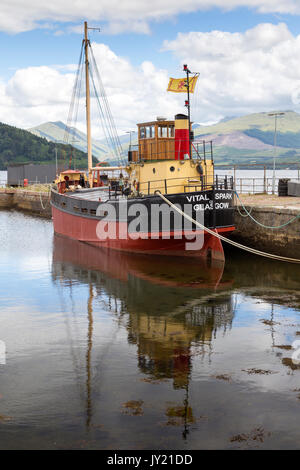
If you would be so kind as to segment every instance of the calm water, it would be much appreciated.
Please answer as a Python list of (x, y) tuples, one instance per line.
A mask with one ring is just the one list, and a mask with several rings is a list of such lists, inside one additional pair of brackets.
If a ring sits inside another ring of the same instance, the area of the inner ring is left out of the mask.
[(226, 265), (208, 267), (198, 262), (109, 254), (81, 244), (54, 237), (52, 223), (15, 212), (0, 211), (0, 340), (6, 344), (6, 355), (0, 355), (0, 449), (71, 449), (75, 448), (116, 449), (231, 449), (300, 448), (299, 414), (300, 410), (300, 369), (291, 360), (293, 342), (300, 337), (300, 266), (287, 265), (250, 257), (242, 253), (227, 253)]

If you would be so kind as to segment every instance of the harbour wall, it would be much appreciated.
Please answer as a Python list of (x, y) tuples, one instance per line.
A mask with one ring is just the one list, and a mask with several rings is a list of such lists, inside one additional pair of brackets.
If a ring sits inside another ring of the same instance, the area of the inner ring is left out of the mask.
[(0, 191), (0, 209), (13, 209), (22, 210), (22, 211), (47, 218), (51, 218), (50, 194), (46, 192), (45, 193), (19, 189), (5, 189)]
[[(300, 258), (300, 216), (299, 208), (292, 208), (268, 206), (244, 206), (253, 218), (249, 217), (241, 207), (237, 206), (235, 212), (235, 221), (236, 229), (230, 237), (233, 240), (250, 247), (266, 252), (283, 256), (295, 258)], [(269, 228), (271, 227), (281, 227), (279, 228)], [(252, 219), (255, 219), (258, 223)]]

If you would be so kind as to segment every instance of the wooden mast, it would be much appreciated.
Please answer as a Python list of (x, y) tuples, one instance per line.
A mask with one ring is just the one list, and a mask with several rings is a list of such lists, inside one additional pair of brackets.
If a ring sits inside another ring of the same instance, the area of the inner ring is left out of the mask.
[(187, 96), (187, 100), (185, 104), (188, 110), (188, 127), (189, 135), (188, 133), (189, 145), (189, 158), (192, 159), (191, 137), (191, 131), (190, 112), (190, 91), (189, 74), (191, 73), (189, 69), (188, 68), (187, 64), (184, 64), (184, 71), (186, 72), (187, 80), (186, 78)]
[(84, 38), (85, 46), (85, 68), (86, 90), (86, 111), (87, 133), (87, 141), (88, 163), (88, 175), (90, 187), (94, 186), (93, 185), (92, 176), (92, 157), (91, 134), (90, 110), (90, 98), (89, 75), (89, 71), (88, 48), (89, 43), (88, 36), (88, 29), (87, 22), (84, 22), (84, 32), (85, 40)]

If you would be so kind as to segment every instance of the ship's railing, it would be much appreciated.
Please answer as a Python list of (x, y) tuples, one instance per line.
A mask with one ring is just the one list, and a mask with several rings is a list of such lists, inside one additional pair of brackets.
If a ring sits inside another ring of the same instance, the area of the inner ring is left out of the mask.
[(215, 189), (221, 190), (222, 189), (228, 189), (233, 190), (234, 188), (234, 180), (233, 176), (227, 175), (215, 175), (215, 185), (214, 183)]
[(213, 150), (212, 141), (207, 141), (203, 140), (201, 141), (193, 141), (191, 146), (192, 154), (192, 158), (198, 158), (205, 161), (210, 159), (213, 163)]
[[(259, 178), (241, 177), (235, 179), (235, 188), (238, 193), (247, 194), (272, 194), (273, 188), (273, 178), (271, 177)], [(276, 177), (275, 180), (275, 194), (278, 194), (278, 183), (281, 178)], [(298, 179), (294, 178), (292, 179)]]
[(191, 178), (181, 177), (164, 179), (158, 180), (154, 180), (145, 182), (141, 182), (139, 186), (139, 191), (145, 194), (152, 194), (157, 189), (162, 189), (165, 194), (172, 194), (183, 191), (183, 192), (200, 191), (208, 190), (214, 188), (215, 190), (228, 189), (233, 190), (234, 185), (232, 176), (216, 176), (213, 185), (209, 182), (205, 175), (203, 176), (199, 176), (199, 178)]
[(159, 190), (165, 194), (173, 194), (185, 192), (187, 193), (199, 191), (212, 190), (222, 190), (226, 189), (230, 190), (234, 189), (233, 177), (225, 175), (223, 176), (216, 176), (213, 184), (204, 176), (199, 176), (199, 178), (193, 178), (179, 177), (155, 180), (150, 180), (138, 183), (131, 188), (126, 188), (122, 190), (120, 188), (117, 181), (110, 185), (108, 193), (109, 195), (109, 199), (118, 197), (121, 195), (127, 196), (131, 194), (142, 195), (147, 195), (154, 194), (156, 190)]

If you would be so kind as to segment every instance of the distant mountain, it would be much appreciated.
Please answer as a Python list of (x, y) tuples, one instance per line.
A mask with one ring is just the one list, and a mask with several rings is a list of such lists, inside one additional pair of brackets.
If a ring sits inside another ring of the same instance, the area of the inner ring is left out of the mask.
[(236, 116), (226, 116), (219, 121), (220, 123), (229, 121), (236, 118)]
[[(0, 122), (0, 170), (6, 170), (8, 165), (12, 163), (23, 163), (27, 162), (40, 163), (55, 163), (56, 157), (55, 148), (57, 151), (57, 159), (60, 167), (68, 167), (71, 158), (71, 166), (75, 163), (77, 168), (87, 168), (87, 154), (77, 149), (72, 149), (70, 145), (66, 145), (49, 141), (44, 138), (34, 135), (30, 132)], [(94, 164), (98, 161), (93, 159)]]
[[(46, 138), (48, 141), (57, 142), (64, 142), (66, 124), (60, 121), (56, 121), (54, 122), (47, 122), (32, 128), (26, 129), (35, 135)], [(100, 161), (107, 161), (112, 165), (119, 163), (115, 156), (111, 151), (107, 144), (106, 139), (97, 140), (92, 138), (92, 154)], [(76, 148), (82, 151), (86, 151), (87, 145), (87, 139), (86, 134), (72, 127), (71, 126), (69, 134), (69, 142)], [(118, 137), (123, 151), (123, 155), (127, 156), (130, 140), (130, 135), (127, 133)], [(131, 134), (131, 145), (137, 145), (137, 132)]]
[[(65, 131), (66, 125), (60, 121), (54, 122), (47, 122), (35, 127), (26, 130), (40, 137), (47, 139), (48, 141), (64, 143)], [(74, 128), (70, 128), (69, 144), (70, 143), (76, 148), (86, 153), (87, 148), (86, 139), (86, 134)], [(106, 145), (102, 142), (96, 140), (92, 140), (92, 153), (98, 160), (109, 159), (108, 154), (108, 149)]]
[(268, 144), (257, 138), (250, 136), (245, 132), (238, 131), (234, 131), (227, 134), (213, 134), (201, 135), (201, 140), (209, 141), (212, 140), (214, 146), (223, 147), (232, 147), (237, 149), (260, 150), (269, 150), (273, 149), (273, 146)]
[[(256, 113), (230, 119), (222, 120), (214, 125), (201, 127), (201, 133), (213, 134), (218, 133), (226, 134), (235, 130), (244, 132), (245, 130), (254, 129), (258, 129), (263, 132), (269, 131), (274, 133), (274, 117), (269, 116), (267, 112), (262, 112), (260, 113)], [(289, 132), (296, 133), (300, 131), (300, 114), (293, 111), (285, 111), (284, 115), (277, 118), (277, 130), (284, 133)]]
[[(274, 117), (269, 116), (267, 112), (261, 112), (238, 117), (227, 116), (214, 125), (193, 124), (193, 129), (196, 141), (207, 140), (213, 140), (214, 155), (216, 163), (229, 164), (248, 163), (254, 160), (267, 164), (271, 164), (273, 160), (274, 146)], [(300, 159), (300, 114), (293, 111), (287, 110), (284, 115), (277, 119), (277, 162), (292, 162)], [(28, 130), (34, 134), (53, 142), (63, 142), (66, 125), (60, 121), (44, 123)], [(93, 148), (93, 155), (99, 160), (117, 164), (108, 148), (105, 138), (101, 140), (92, 140)], [(86, 151), (86, 135), (78, 130), (74, 132), (75, 138), (74, 147)], [(119, 136), (124, 155), (127, 155), (130, 139), (129, 133)], [(131, 145), (137, 145), (137, 131), (131, 135)]]
[[(217, 163), (231, 164), (232, 163), (247, 163), (254, 160), (258, 163), (270, 164), (273, 160), (274, 148), (274, 141), (275, 119), (266, 112), (262, 112), (233, 118), (225, 118), (216, 124), (208, 126), (202, 126), (194, 130), (195, 140), (213, 140), (215, 159)], [(300, 114), (293, 111), (287, 110), (284, 115), (277, 118), (277, 162), (291, 162), (298, 161), (300, 156)]]

